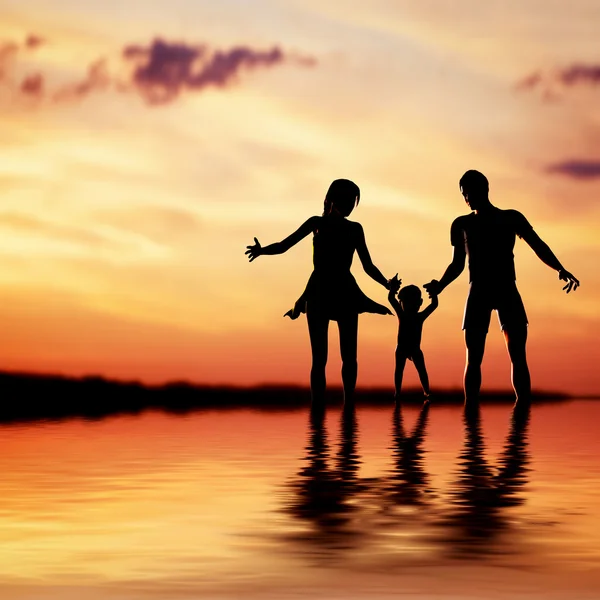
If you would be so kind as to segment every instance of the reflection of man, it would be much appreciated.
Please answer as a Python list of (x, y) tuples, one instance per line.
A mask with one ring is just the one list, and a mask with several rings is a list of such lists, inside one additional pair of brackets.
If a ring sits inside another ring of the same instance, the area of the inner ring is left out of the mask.
[[(509, 544), (514, 543), (518, 528), (513, 528), (514, 518), (509, 509), (524, 503), (523, 487), (527, 484), (529, 456), (527, 433), (530, 409), (529, 405), (518, 403), (513, 410), (510, 430), (495, 469), (487, 460), (479, 406), (466, 405), (463, 416), (465, 439), (459, 459), (459, 475), (451, 489), (449, 517), (441, 522), (450, 529), (446, 534), (445, 543), (453, 554), (481, 559), (487, 554), (497, 552), (500, 548), (503, 553), (509, 552)], [(508, 528), (512, 529), (509, 536), (500, 537)]]
[(466, 402), (477, 401), (481, 384), (481, 366), (492, 309), (496, 310), (505, 339), (512, 366), (512, 382), (518, 400), (525, 401), (529, 400), (531, 388), (530, 377), (526, 358), (527, 319), (523, 303), (516, 286), (513, 249), (516, 235), (525, 240), (543, 262), (559, 272), (559, 279), (567, 282), (564, 288), (568, 293), (579, 286), (579, 281), (563, 267), (546, 243), (542, 241), (522, 214), (514, 210), (502, 210), (492, 205), (488, 197), (489, 187), (487, 178), (478, 171), (468, 170), (460, 180), (459, 185), (466, 202), (474, 213), (456, 218), (451, 227), (451, 243), (454, 249), (452, 261), (439, 281), (434, 280), (423, 286), (432, 294), (437, 295), (463, 272), (467, 254), (469, 258), (470, 289), (465, 308), (463, 326), (467, 351), (464, 385)]

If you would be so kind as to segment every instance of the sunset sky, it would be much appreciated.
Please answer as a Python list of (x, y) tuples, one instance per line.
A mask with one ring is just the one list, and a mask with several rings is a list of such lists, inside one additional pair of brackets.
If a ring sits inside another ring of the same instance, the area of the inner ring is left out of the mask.
[[(404, 283), (421, 284), (441, 276), (451, 257), (450, 222), (468, 211), (457, 186), (463, 171), (474, 167), (489, 176), (491, 201), (501, 208), (518, 208), (583, 285), (567, 297), (555, 272), (540, 262), (522, 240), (516, 246), (517, 280), (530, 320), (529, 355), (534, 387), (589, 394), (600, 393), (600, 202), (600, 6), (596, 0), (450, 1), (183, 0), (3, 0), (0, 10), (0, 283), (1, 369), (86, 374), (154, 382), (181, 379), (210, 384), (308, 383), (310, 352), (304, 316), (295, 323), (281, 317), (302, 290), (311, 271), (312, 247), (309, 237), (285, 255), (248, 262), (243, 252), (255, 235), (264, 245), (283, 238), (321, 209), (324, 195), (332, 179), (348, 177), (361, 187), (361, 203), (350, 218), (362, 222), (373, 260), (388, 278), (398, 272)], [(461, 386), (464, 352), (461, 323), (468, 278), (466, 272), (440, 296), (440, 307), (425, 326), (423, 347), (433, 388)], [(391, 385), (396, 328), (395, 318), (366, 314), (359, 322), (359, 385)], [(497, 321), (493, 315), (484, 367), (484, 388), (509, 388), (509, 365)], [(363, 273), (356, 259), (353, 271), (364, 292), (385, 303), (386, 291)], [(330, 382), (339, 382), (337, 332), (331, 327)], [(418, 382), (410, 367), (408, 384)]]

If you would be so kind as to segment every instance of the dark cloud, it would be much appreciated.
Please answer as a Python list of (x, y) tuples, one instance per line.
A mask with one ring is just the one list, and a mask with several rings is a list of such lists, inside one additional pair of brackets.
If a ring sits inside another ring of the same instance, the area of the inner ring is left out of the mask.
[[(243, 46), (236, 46), (227, 50), (214, 50), (203, 44), (190, 44), (179, 42), (171, 42), (156, 38), (147, 45), (131, 44), (124, 47), (119, 58), (119, 64), (113, 65), (119, 76), (110, 71), (106, 59), (97, 60), (89, 66), (86, 76), (82, 80), (67, 84), (57, 89), (48, 91), (48, 76), (40, 72), (29, 75), (19, 83), (8, 81), (8, 86), (21, 95), (60, 102), (80, 99), (100, 90), (111, 88), (121, 91), (139, 93), (148, 104), (157, 105), (172, 102), (184, 92), (199, 92), (208, 87), (225, 88), (238, 82), (241, 73), (260, 68), (268, 68), (288, 62), (307, 67), (316, 65), (315, 59), (286, 52), (277, 46), (264, 50)], [(30, 33), (23, 44), (9, 43), (0, 43), (0, 79), (9, 80), (7, 73), (21, 49), (35, 49), (45, 44), (45, 38)]]
[(561, 83), (566, 86), (581, 85), (596, 85), (600, 84), (600, 65), (580, 64), (575, 64), (559, 71), (558, 76)]
[(546, 172), (556, 174), (562, 175), (577, 179), (586, 180), (600, 178), (600, 160), (587, 160), (571, 159), (550, 165), (546, 168)]
[(134, 63), (135, 67), (130, 80), (150, 104), (164, 103), (173, 100), (188, 83), (194, 78), (197, 61), (206, 53), (203, 46), (193, 46), (177, 43), (170, 43), (157, 39), (148, 47), (133, 45), (125, 47), (123, 51), (123, 58)]
[(264, 51), (242, 46), (235, 47), (229, 50), (209, 52), (205, 46), (196, 46), (177, 43), (170, 43), (156, 38), (148, 47), (136, 46), (127, 46), (123, 52), (124, 58), (136, 64), (131, 81), (146, 100), (153, 105), (173, 101), (183, 90), (194, 90), (198, 91), (210, 86), (223, 88), (234, 82), (242, 71), (260, 67), (270, 67), (283, 62), (289, 58), (279, 47)]
[(240, 70), (254, 68), (260, 66), (268, 67), (284, 61), (284, 55), (280, 48), (275, 47), (268, 51), (261, 52), (244, 47), (238, 47), (225, 52), (216, 52), (191, 82), (191, 87), (200, 88), (211, 85), (219, 87), (224, 87), (234, 80)]
[(557, 91), (578, 86), (594, 87), (600, 84), (600, 64), (595, 64), (573, 63), (572, 65), (546, 73), (539, 71), (535, 71), (522, 79), (514, 86), (517, 90), (522, 91), (541, 90), (546, 97), (551, 96), (555, 96)]

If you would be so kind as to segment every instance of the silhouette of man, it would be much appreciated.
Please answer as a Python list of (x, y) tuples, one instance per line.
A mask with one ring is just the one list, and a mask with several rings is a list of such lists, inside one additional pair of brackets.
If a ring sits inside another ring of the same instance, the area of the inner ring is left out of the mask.
[(492, 309), (496, 310), (512, 365), (511, 376), (517, 402), (526, 402), (530, 399), (531, 387), (530, 376), (526, 359), (527, 317), (521, 297), (517, 289), (513, 250), (516, 235), (526, 241), (542, 262), (559, 272), (559, 279), (567, 283), (563, 288), (568, 293), (579, 286), (579, 281), (565, 269), (546, 243), (542, 241), (524, 216), (516, 210), (502, 210), (492, 205), (488, 197), (489, 185), (487, 178), (477, 170), (469, 170), (460, 178), (459, 186), (466, 203), (473, 212), (455, 219), (451, 227), (451, 243), (453, 247), (453, 258), (440, 280), (433, 280), (423, 287), (434, 296), (438, 294), (463, 272), (467, 254), (469, 258), (470, 289), (465, 308), (463, 324), (467, 354), (464, 381), (465, 403), (477, 402), (481, 383), (481, 366)]

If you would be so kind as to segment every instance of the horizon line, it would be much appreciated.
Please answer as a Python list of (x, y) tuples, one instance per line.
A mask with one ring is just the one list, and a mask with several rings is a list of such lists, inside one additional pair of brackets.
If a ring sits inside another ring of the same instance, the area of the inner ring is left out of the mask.
[[(132, 378), (128, 379), (108, 376), (96, 373), (91, 373), (83, 375), (72, 375), (59, 372), (48, 372), (0, 369), (0, 377), (7, 376), (11, 377), (37, 379), (49, 379), (76, 382), (91, 382), (95, 380), (120, 386), (135, 386), (150, 390), (155, 390), (184, 387), (202, 390), (218, 390), (238, 392), (266, 390), (275, 391), (279, 390), (310, 391), (310, 386), (306, 384), (279, 382), (264, 382), (249, 384), (207, 383), (198, 382), (187, 379), (172, 379), (159, 383), (147, 383), (139, 379)], [(532, 390), (532, 395), (537, 396), (574, 399), (600, 399), (600, 392), (584, 394), (575, 394), (559, 390), (537, 388)], [(357, 385), (356, 392), (361, 394), (394, 392), (393, 385)], [(507, 395), (514, 396), (514, 390), (510, 388), (482, 388), (481, 397)], [(447, 387), (434, 390), (431, 395), (455, 395), (464, 393), (462, 387)], [(421, 387), (410, 387), (406, 389), (406, 395), (422, 394)], [(342, 384), (327, 385), (327, 390), (333, 392), (343, 392)]]

